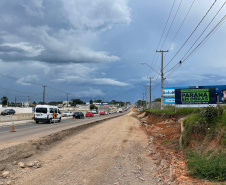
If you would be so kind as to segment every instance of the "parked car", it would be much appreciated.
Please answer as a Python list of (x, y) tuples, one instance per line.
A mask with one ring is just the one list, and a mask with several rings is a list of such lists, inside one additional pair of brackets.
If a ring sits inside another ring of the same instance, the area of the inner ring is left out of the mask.
[(98, 111), (96, 109), (92, 109), (91, 113), (92, 112), (94, 114), (98, 114)]
[(62, 116), (63, 117), (68, 117), (73, 115), (73, 112), (71, 111), (65, 111)]
[(16, 113), (14, 109), (6, 109), (0, 113), (2, 114), (0, 115), (6, 115), (13, 114), (14, 115)]
[(95, 115), (91, 112), (86, 112), (86, 115), (84, 116), (89, 117), (93, 117)]
[(74, 112), (73, 117), (73, 118), (80, 119), (84, 119), (84, 114), (81, 112)]
[(105, 113), (106, 112), (102, 111), (98, 114), (103, 115), (105, 115)]

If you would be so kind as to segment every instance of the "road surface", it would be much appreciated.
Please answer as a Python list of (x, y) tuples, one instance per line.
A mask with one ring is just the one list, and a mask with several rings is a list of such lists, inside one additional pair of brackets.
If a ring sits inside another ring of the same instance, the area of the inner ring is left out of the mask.
[(159, 184), (154, 176), (155, 174), (155, 169), (153, 161), (147, 154), (148, 140), (147, 136), (140, 127), (140, 121), (129, 114), (117, 118), (105, 121), (100, 124), (90, 127), (75, 135), (68, 137), (50, 149), (39, 154), (23, 160), (25, 164), (32, 161), (41, 161), (41, 167), (36, 169), (34, 168), (21, 168), (16, 165), (10, 170), (11, 178), (11, 184), (24, 185), (108, 185), (141, 185)]

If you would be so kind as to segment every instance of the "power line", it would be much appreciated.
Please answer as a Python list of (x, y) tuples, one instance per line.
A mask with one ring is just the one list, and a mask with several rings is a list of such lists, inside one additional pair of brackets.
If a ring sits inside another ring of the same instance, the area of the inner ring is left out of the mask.
[(226, 2), (224, 2), (224, 3), (215, 15), (206, 27), (200, 35), (189, 49), (183, 57), (182, 60), (183, 61), (185, 57), (190, 51), (193, 47), (198, 41), (207, 29), (216, 17), (222, 9), (224, 6)]
[(171, 24), (165, 38), (162, 44), (161, 48), (163, 48), (163, 46), (167, 38), (172, 26), (174, 23), (176, 17), (181, 5), (183, 0), (181, 0), (176, 12)]
[(192, 36), (197, 29), (203, 21), (212, 8), (216, 2), (216, 0), (214, 2), (208, 10), (204, 16), (193, 31), (184, 43), (181, 47), (173, 57), (165, 66), (164, 68), (167, 67), (178, 54), (182, 49), (188, 41)]
[(206, 37), (196, 46), (184, 60), (185, 61), (181, 61), (175, 65), (175, 66), (165, 73), (167, 73), (171, 71), (172, 72), (168, 74), (167, 77), (177, 70), (177, 69), (187, 61), (190, 56), (194, 54), (194, 52), (196, 52), (203, 44), (214, 32), (217, 29), (221, 26), (226, 19), (226, 15), (225, 14), (222, 18), (209, 33), (210, 34), (206, 35)]
[[(174, 8), (175, 0), (174, 1), (172, 6), (168, 17), (164, 28), (159, 42), (156, 49), (157, 51), (162, 40), (164, 34), (169, 21), (169, 19), (170, 19), (173, 8)], [(155, 65), (157, 60), (156, 58), (156, 62), (155, 59), (156, 53), (157, 52), (155, 52), (151, 66), (152, 66), (153, 69)], [(155, 61), (155, 63), (153, 62)]]
[(194, 3), (196, 0), (193, 0), (193, 1), (189, 9), (182, 22), (179, 28), (172, 41), (167, 50), (169, 50), (171, 47), (173, 43), (180, 31), (187, 17), (190, 12), (191, 8), (192, 8)]
[(6, 88), (0, 87), (2, 89), (10, 91), (22, 93), (31, 94), (42, 94), (40, 93), (33, 93), (20, 91), (10, 89)]

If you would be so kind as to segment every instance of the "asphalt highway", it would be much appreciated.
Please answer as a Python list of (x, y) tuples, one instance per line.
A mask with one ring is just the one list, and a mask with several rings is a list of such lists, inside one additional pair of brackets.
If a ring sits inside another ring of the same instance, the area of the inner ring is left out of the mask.
[(36, 124), (33, 120), (29, 121), (20, 122), (20, 124), (15, 123), (14, 126), (14, 131), (16, 132), (11, 132), (13, 129), (12, 125), (1, 126), (0, 129), (0, 145), (3, 145), (8, 143), (12, 143), (23, 142), (35, 139), (42, 137), (64, 130), (81, 125), (102, 120), (109, 119), (113, 117), (117, 117), (124, 114), (129, 112), (124, 112), (126, 113), (119, 113), (111, 115), (101, 115), (103, 116), (96, 115), (93, 117), (82, 119), (75, 119), (75, 121), (74, 122), (72, 117), (62, 118), (61, 122), (51, 123), (40, 123)]

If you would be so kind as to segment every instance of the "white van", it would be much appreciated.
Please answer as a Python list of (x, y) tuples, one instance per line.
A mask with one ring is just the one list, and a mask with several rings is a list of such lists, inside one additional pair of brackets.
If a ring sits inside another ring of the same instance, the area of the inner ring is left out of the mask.
[(56, 121), (60, 122), (61, 120), (61, 113), (58, 108), (57, 106), (45, 105), (37, 105), (35, 108), (34, 117), (34, 121), (35, 119), (36, 123), (42, 122), (46, 122), (50, 123)]

